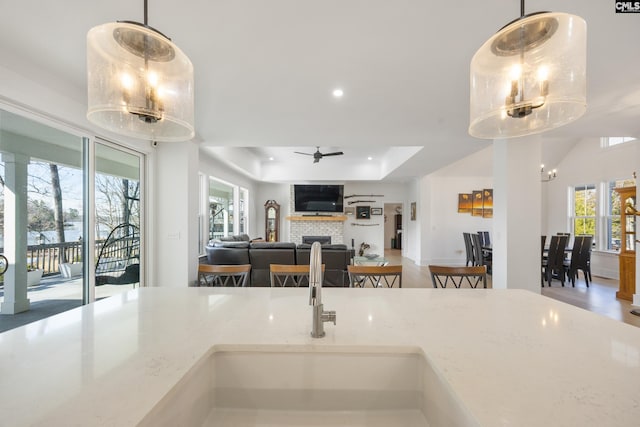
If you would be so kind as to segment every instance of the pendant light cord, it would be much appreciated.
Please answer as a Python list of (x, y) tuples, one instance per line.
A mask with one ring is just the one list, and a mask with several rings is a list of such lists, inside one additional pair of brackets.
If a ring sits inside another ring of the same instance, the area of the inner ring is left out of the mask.
[[(524, 17), (525, 15), (525, 0), (521, 0), (521, 6), (520, 4), (521, 12), (521, 17)], [(146, 0), (145, 1), (145, 6), (146, 4)]]
[[(144, 25), (147, 26), (148, 24), (148, 4), (147, 0), (144, 0)], [(525, 1), (523, 0), (522, 0), (523, 2)], [(524, 7), (523, 5), (522, 7)]]

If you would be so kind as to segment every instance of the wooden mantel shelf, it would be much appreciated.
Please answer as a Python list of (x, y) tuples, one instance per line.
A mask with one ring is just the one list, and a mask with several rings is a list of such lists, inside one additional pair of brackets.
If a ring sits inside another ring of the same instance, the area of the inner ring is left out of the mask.
[(318, 216), (312, 215), (314, 216), (287, 216), (286, 219), (290, 221), (339, 221), (343, 222), (347, 220), (348, 217), (344, 215), (332, 216), (322, 216), (318, 215)]

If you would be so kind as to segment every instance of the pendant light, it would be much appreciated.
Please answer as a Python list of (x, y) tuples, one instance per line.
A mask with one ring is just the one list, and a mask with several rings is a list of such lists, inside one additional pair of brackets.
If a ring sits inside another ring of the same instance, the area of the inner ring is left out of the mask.
[(566, 124), (582, 116), (586, 110), (586, 22), (580, 17), (564, 13), (541, 12), (525, 15), (524, 0), (521, 0), (521, 16), (504, 27), (482, 45), (471, 60), (470, 81), (470, 118), (469, 135), (480, 138), (495, 139), (517, 137), (543, 132)]
[(148, 25), (148, 15), (147, 0), (144, 0), (144, 23), (125, 21), (104, 24), (91, 29), (87, 35), (88, 103), (87, 119), (103, 128), (122, 135), (155, 141), (186, 141), (194, 137), (194, 93), (193, 66), (188, 57), (166, 36)]

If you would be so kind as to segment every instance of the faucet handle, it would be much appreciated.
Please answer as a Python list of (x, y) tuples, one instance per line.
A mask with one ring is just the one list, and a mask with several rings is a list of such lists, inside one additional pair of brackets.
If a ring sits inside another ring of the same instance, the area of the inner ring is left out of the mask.
[(324, 311), (322, 314), (322, 321), (325, 322), (332, 322), (335, 326), (336, 324), (336, 311), (332, 310), (330, 311)]

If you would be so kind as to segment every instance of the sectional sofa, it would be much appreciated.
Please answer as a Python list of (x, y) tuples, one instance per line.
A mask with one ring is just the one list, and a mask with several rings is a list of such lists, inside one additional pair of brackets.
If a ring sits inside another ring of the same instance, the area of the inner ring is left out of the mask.
[[(239, 240), (212, 241), (206, 248), (208, 264), (227, 265), (250, 264), (252, 268), (249, 282), (249, 286), (264, 287), (270, 286), (270, 264), (302, 265), (309, 264), (311, 244), (298, 244), (283, 242), (254, 242)], [(351, 262), (355, 252), (344, 245), (322, 245), (322, 257), (325, 268), (324, 281), (323, 285), (330, 287), (349, 287), (347, 267)]]

